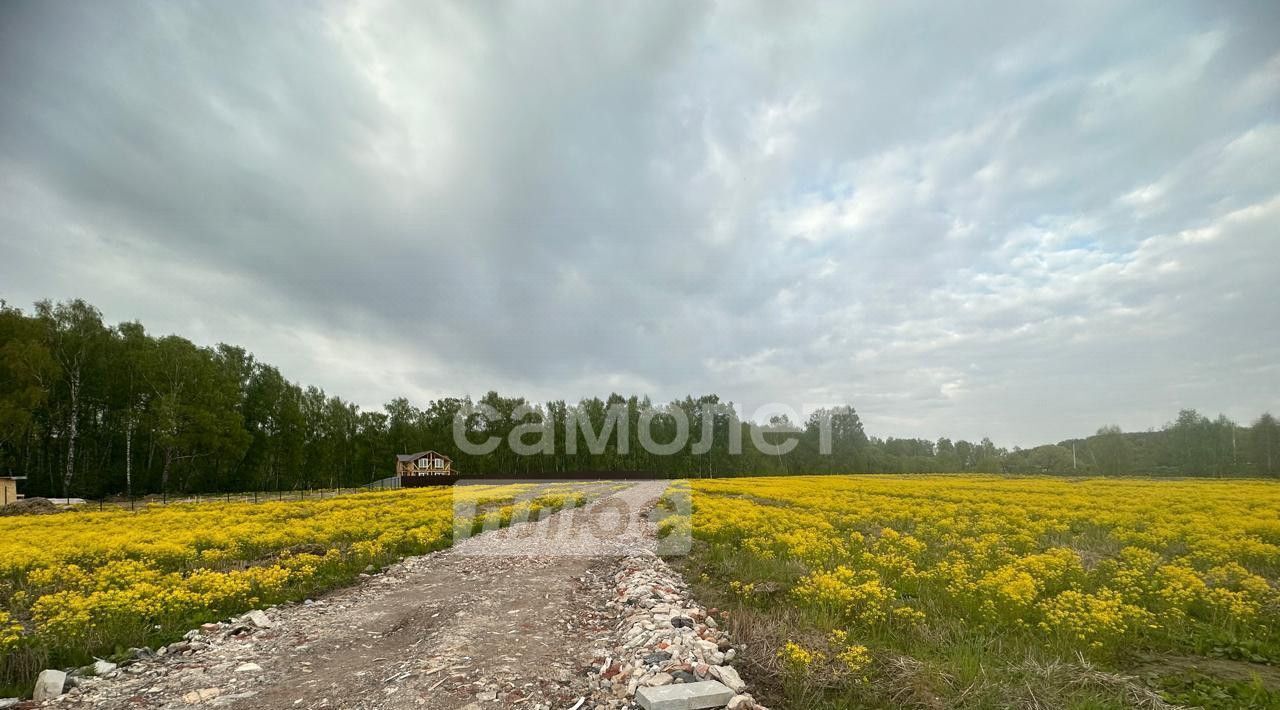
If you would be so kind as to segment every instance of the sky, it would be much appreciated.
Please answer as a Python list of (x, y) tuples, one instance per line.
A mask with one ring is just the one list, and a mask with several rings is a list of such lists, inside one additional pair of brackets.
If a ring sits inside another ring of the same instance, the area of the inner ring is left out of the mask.
[(1280, 10), (1276, 2), (873, 3), (673, 2), (85, 2), (14, 0), (0, 4), (0, 298), (25, 309), (38, 299), (86, 298), (112, 322), (140, 319), (152, 333), (242, 345), (292, 378), (372, 408), (400, 395), (423, 407), (432, 398), (499, 392), (542, 400), (637, 392), (661, 401), (714, 391), (752, 415), (765, 405), (854, 404), (871, 435), (976, 438), (1024, 446), (1084, 435), (1112, 422), (1132, 431), (1158, 427), (1187, 407), (1248, 422), (1267, 409), (1280, 415)]

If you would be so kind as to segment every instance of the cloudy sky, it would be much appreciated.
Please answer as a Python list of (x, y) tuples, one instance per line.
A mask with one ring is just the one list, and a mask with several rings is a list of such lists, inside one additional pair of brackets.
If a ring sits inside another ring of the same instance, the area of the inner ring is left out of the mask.
[(1280, 406), (1280, 11), (1276, 2), (881, 3), (619, 2), (94, 3), (34, 0), (0, 5), (0, 298), (26, 308), (37, 298), (88, 298), (113, 322), (139, 318), (151, 331), (243, 345), (293, 378), (371, 407), (402, 393), (417, 401), (496, 390), (542, 399), (637, 391), (661, 399), (713, 391), (745, 407), (853, 402), (875, 435), (988, 436), (1005, 445), (1051, 442), (1114, 422), (1133, 430), (1162, 425), (1184, 406), (1247, 420)]

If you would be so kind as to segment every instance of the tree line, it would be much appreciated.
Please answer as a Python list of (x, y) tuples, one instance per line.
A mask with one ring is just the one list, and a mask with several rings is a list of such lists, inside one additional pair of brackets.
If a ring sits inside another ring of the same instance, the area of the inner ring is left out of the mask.
[(1188, 408), (1160, 429), (1143, 432), (1124, 432), (1116, 425), (1102, 426), (1094, 435), (1025, 449), (996, 447), (988, 438), (976, 444), (942, 438), (936, 442), (920, 439), (870, 439), (871, 470), (890, 472), (946, 472), (1035, 473), (1073, 475), (1229, 476), (1280, 477), (1280, 421), (1267, 412), (1245, 426), (1222, 415), (1212, 419)]
[[(203, 347), (176, 335), (152, 336), (137, 321), (106, 325), (99, 310), (84, 301), (38, 302), (29, 314), (0, 302), (0, 475), (24, 476), (27, 495), (99, 497), (114, 495), (351, 487), (392, 475), (395, 454), (431, 449), (450, 455), (463, 474), (474, 475), (590, 470), (641, 470), (680, 476), (939, 471), (1219, 475), (1275, 475), (1280, 469), (1280, 426), (1267, 414), (1248, 427), (1186, 411), (1161, 431), (1128, 435), (1111, 426), (1086, 439), (1033, 448), (1006, 450), (985, 439), (979, 442), (868, 437), (851, 405), (819, 411), (802, 423), (773, 418), (771, 441), (795, 438), (795, 447), (771, 453), (746, 444), (739, 454), (732, 441), (750, 440), (749, 423), (738, 421), (730, 404), (711, 394), (664, 404), (651, 416), (653, 439), (666, 442), (676, 437), (672, 407), (683, 411), (693, 433), (688, 444), (672, 455), (654, 455), (640, 445), (638, 421), (655, 407), (648, 398), (634, 395), (538, 403), (490, 392), (479, 399), (443, 398), (419, 407), (400, 397), (371, 412), (315, 387), (291, 382), (276, 368), (235, 345)], [(491, 406), (500, 417), (467, 416), (469, 434), (506, 438), (521, 423), (538, 423), (554, 436), (546, 451), (523, 457), (504, 445), (487, 455), (470, 455), (454, 446), (454, 417), (478, 404)], [(599, 433), (611, 406), (623, 408), (627, 422), (601, 452), (566, 446), (571, 421), (586, 421)], [(821, 454), (822, 425), (829, 427), (831, 454)]]

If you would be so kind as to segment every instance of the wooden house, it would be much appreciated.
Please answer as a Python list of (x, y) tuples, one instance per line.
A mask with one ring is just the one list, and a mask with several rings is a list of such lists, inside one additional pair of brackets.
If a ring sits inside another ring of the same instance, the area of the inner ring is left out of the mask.
[(400, 480), (401, 485), (408, 486), (425, 483), (432, 479), (452, 478), (457, 475), (450, 457), (435, 451), (424, 451), (419, 453), (397, 455), (396, 466), (396, 475)]

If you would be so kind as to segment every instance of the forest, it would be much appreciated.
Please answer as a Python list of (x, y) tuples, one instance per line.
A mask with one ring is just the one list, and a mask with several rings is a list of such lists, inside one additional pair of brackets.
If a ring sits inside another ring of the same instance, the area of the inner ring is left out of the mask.
[[(491, 391), (479, 399), (505, 416), (466, 418), (469, 432), (506, 438), (519, 424), (537, 423), (557, 434), (550, 452), (522, 457), (503, 445), (489, 455), (473, 456), (458, 450), (453, 439), (454, 416), (474, 402), (450, 396), (420, 405), (398, 397), (378, 411), (366, 410), (316, 387), (292, 382), (279, 369), (235, 345), (200, 346), (177, 335), (153, 336), (137, 321), (108, 325), (99, 310), (80, 299), (57, 303), (42, 300), (29, 314), (0, 301), (0, 475), (25, 477), (22, 490), (26, 495), (100, 497), (164, 493), (331, 488), (363, 485), (391, 475), (394, 454), (433, 448), (454, 457), (456, 468), (468, 475), (590, 470), (647, 471), (684, 477), (877, 472), (990, 472), (1092, 475), (1276, 476), (1280, 471), (1280, 423), (1268, 413), (1245, 425), (1185, 409), (1160, 430), (1127, 433), (1105, 425), (1093, 436), (1026, 449), (999, 447), (990, 442), (868, 437), (852, 405), (822, 410), (800, 424), (777, 418), (768, 425), (800, 441), (789, 453), (764, 454), (748, 443), (732, 454), (730, 429), (752, 425), (733, 416), (716, 395), (690, 396), (657, 409), (682, 408), (690, 421), (690, 443), (672, 456), (654, 456), (638, 445), (636, 421), (655, 404), (638, 395), (536, 403)], [(590, 421), (599, 432), (610, 404), (626, 407), (628, 446), (620, 447), (615, 436), (599, 454), (565, 447), (566, 421)], [(669, 442), (675, 434), (671, 416), (653, 417), (653, 439)], [(716, 419), (709, 447), (698, 448), (705, 410)], [(831, 422), (832, 452), (819, 454), (820, 424)], [(517, 422), (508, 415), (523, 406), (533, 410)]]

